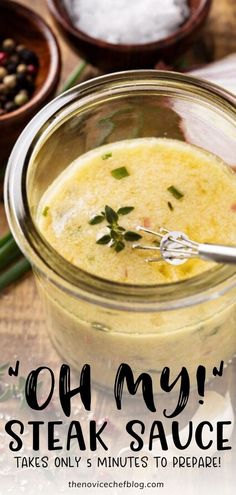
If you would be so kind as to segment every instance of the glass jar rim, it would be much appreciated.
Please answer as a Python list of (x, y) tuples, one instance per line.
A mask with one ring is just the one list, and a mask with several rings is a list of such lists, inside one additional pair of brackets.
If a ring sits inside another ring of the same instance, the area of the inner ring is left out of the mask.
[(8, 221), (17, 243), (32, 265), (58, 287), (74, 296), (105, 307), (138, 312), (163, 311), (199, 304), (216, 298), (228, 291), (236, 285), (236, 269), (231, 266), (219, 265), (192, 278), (172, 283), (155, 285), (136, 285), (124, 284), (97, 277), (73, 265), (56, 252), (39, 232), (31, 216), (27, 198), (27, 171), (32, 155), (43, 136), (48, 137), (48, 132), (60, 124), (65, 116), (70, 117), (75, 107), (83, 110), (88, 101), (104, 98), (104, 95), (108, 96), (122, 94), (122, 91), (134, 91), (152, 89), (159, 90), (161, 95), (171, 90), (176, 92), (175, 96), (185, 95), (213, 104), (215, 110), (219, 109), (224, 111), (227, 116), (233, 118), (236, 126), (236, 99), (234, 95), (211, 83), (178, 73), (152, 70), (140, 70), (115, 73), (99, 77), (78, 85), (54, 99), (47, 105), (32, 119), (16, 142), (9, 159), (5, 181), (5, 202)]

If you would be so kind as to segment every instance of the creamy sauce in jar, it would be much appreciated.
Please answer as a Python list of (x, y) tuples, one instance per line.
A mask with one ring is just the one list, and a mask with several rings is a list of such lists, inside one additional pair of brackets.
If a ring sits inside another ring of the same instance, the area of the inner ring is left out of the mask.
[[(133, 250), (131, 241), (124, 241), (122, 250), (118, 253), (110, 243), (101, 245), (97, 241), (103, 236), (111, 234), (111, 229), (107, 228), (107, 220), (102, 217), (106, 204), (119, 213), (120, 209), (130, 207), (126, 214), (120, 214), (116, 224), (128, 231), (136, 232), (136, 226), (141, 225), (157, 231), (159, 226), (185, 232), (192, 240), (215, 243), (236, 244), (236, 176), (220, 159), (198, 148), (176, 140), (152, 138), (143, 138), (113, 143), (93, 150), (76, 159), (52, 184), (44, 194), (38, 207), (37, 222), (41, 231), (51, 245), (66, 259), (83, 270), (103, 278), (123, 283), (136, 284), (162, 284), (190, 278), (212, 267), (214, 264), (197, 259), (193, 259), (180, 266), (172, 266), (163, 261), (151, 264), (145, 263), (146, 252)], [(144, 233), (140, 242), (151, 245), (155, 238)]]
[[(99, 277), (127, 284), (165, 284), (191, 278), (202, 273), (215, 265), (198, 259), (189, 260), (183, 266), (172, 266), (163, 261), (155, 264), (145, 263), (146, 252), (132, 250), (132, 242), (125, 240), (123, 249), (119, 252), (108, 244), (97, 244), (98, 238), (107, 234), (107, 222), (101, 213), (107, 204), (116, 212), (121, 208), (130, 207), (125, 215), (119, 214), (118, 222), (125, 230), (136, 232), (135, 227), (140, 224), (155, 230), (160, 226), (185, 232), (190, 238), (201, 242), (236, 243), (236, 176), (220, 159), (200, 149), (177, 140), (150, 138), (143, 138), (117, 142), (93, 150), (79, 157), (65, 169), (44, 193), (38, 206), (36, 221), (41, 232), (57, 252), (76, 266)], [(152, 373), (155, 389), (163, 367), (170, 366), (175, 377), (184, 365), (193, 378), (196, 374), (196, 368), (199, 364), (206, 365), (208, 377), (212, 376), (212, 370), (222, 359), (229, 362), (236, 350), (235, 331), (236, 309), (234, 292), (229, 292), (215, 299), (191, 306), (184, 303), (179, 307), (164, 311), (137, 312), (134, 304), (134, 311), (126, 311), (116, 306), (112, 308), (100, 306), (74, 296), (39, 276), (37, 280), (44, 304), (51, 337), (57, 349), (76, 369), (85, 359), (92, 367), (96, 383), (106, 388), (112, 388), (115, 374), (120, 364), (124, 361), (132, 366), (135, 376), (144, 371)], [(174, 284), (169, 287), (178, 300), (179, 284)], [(144, 234), (140, 242), (153, 243), (152, 236)], [(93, 221), (99, 216), (99, 224)]]

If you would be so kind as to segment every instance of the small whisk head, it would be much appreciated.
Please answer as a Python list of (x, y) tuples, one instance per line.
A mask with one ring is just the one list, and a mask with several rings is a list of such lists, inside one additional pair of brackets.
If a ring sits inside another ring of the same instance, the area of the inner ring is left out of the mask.
[(145, 259), (148, 262), (154, 262), (165, 261), (170, 264), (175, 266), (180, 265), (184, 263), (191, 258), (197, 257), (199, 254), (199, 244), (189, 239), (189, 238), (185, 233), (178, 231), (172, 231), (162, 227), (158, 231), (154, 231), (147, 228), (141, 226), (137, 226), (136, 230), (150, 234), (156, 237), (160, 240), (159, 245), (153, 244), (154, 245), (133, 244), (133, 249), (145, 250), (150, 251), (158, 251), (160, 255), (159, 257), (153, 257)]

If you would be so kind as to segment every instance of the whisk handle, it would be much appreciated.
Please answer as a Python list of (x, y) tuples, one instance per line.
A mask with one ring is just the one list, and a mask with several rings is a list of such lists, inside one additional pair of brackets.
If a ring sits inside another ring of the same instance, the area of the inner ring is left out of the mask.
[(199, 248), (198, 250), (199, 256), (206, 260), (209, 260), (214, 261), (219, 263), (232, 264), (236, 264), (236, 247), (224, 246), (225, 245), (203, 244), (199, 244)]

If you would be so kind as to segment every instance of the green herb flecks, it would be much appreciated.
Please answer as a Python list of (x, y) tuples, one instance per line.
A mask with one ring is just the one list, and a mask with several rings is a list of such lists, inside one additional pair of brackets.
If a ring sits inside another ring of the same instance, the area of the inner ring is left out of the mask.
[(115, 225), (118, 221), (118, 219), (119, 217), (117, 212), (107, 205), (105, 207), (105, 217), (108, 223), (112, 225), (111, 226), (114, 224)]
[(220, 326), (216, 327), (210, 332), (212, 333), (209, 333), (209, 336), (213, 336), (217, 334), (218, 334), (222, 327)]
[(142, 237), (140, 235), (135, 232), (131, 231), (126, 231), (124, 234), (124, 238), (126, 241), (133, 242), (138, 240)]
[(27, 260), (23, 258), (19, 258), (19, 260), (17, 259), (10, 267), (6, 267), (6, 269), (0, 273), (0, 292), (12, 283), (19, 279), (20, 278), (31, 269), (31, 265), (30, 264)]
[(106, 234), (108, 235), (104, 235), (101, 237), (96, 241), (98, 243), (96, 244), (104, 245), (108, 244), (111, 240), (111, 238), (110, 234)]
[(102, 211), (101, 215), (95, 215), (89, 220), (89, 224), (91, 225), (95, 225), (100, 223), (104, 221), (105, 217), (104, 213)]
[(126, 167), (122, 167), (114, 169), (111, 172), (111, 174), (116, 180), (120, 180), (124, 178), (129, 176), (130, 175)]
[(130, 212), (134, 210), (134, 207), (130, 206), (132, 207), (122, 207), (118, 209), (117, 214), (120, 215), (126, 215), (130, 213)]
[(45, 206), (42, 212), (42, 214), (45, 218), (46, 217), (50, 208), (48, 207), (50, 206)]
[(103, 154), (101, 158), (103, 159), (101, 160), (106, 160), (112, 157), (112, 152), (108, 152), (104, 154)]
[(170, 210), (171, 211), (175, 210), (174, 209), (174, 208), (171, 202), (169, 200), (167, 204), (168, 206), (168, 207)]
[(179, 200), (184, 197), (184, 194), (178, 190), (175, 186), (171, 185), (173, 186), (168, 187), (167, 189), (175, 198), (175, 199)]
[(89, 222), (90, 225), (94, 225), (100, 223), (105, 219), (108, 223), (107, 228), (108, 232), (102, 235), (96, 242), (97, 244), (102, 245), (108, 245), (112, 248), (118, 253), (125, 248), (125, 242), (133, 242), (139, 240), (142, 236), (136, 232), (131, 231), (127, 230), (119, 224), (119, 215), (124, 216), (133, 211), (134, 207), (130, 206), (120, 208), (116, 211), (112, 208), (106, 204), (104, 211), (99, 215), (94, 216)]
[(95, 256), (88, 256), (87, 258), (90, 263), (93, 263), (95, 260)]
[(61, 90), (62, 93), (73, 87), (78, 81), (87, 66), (87, 62), (84, 60), (83, 59), (80, 63), (73, 71), (68, 77), (68, 78), (65, 82)]

